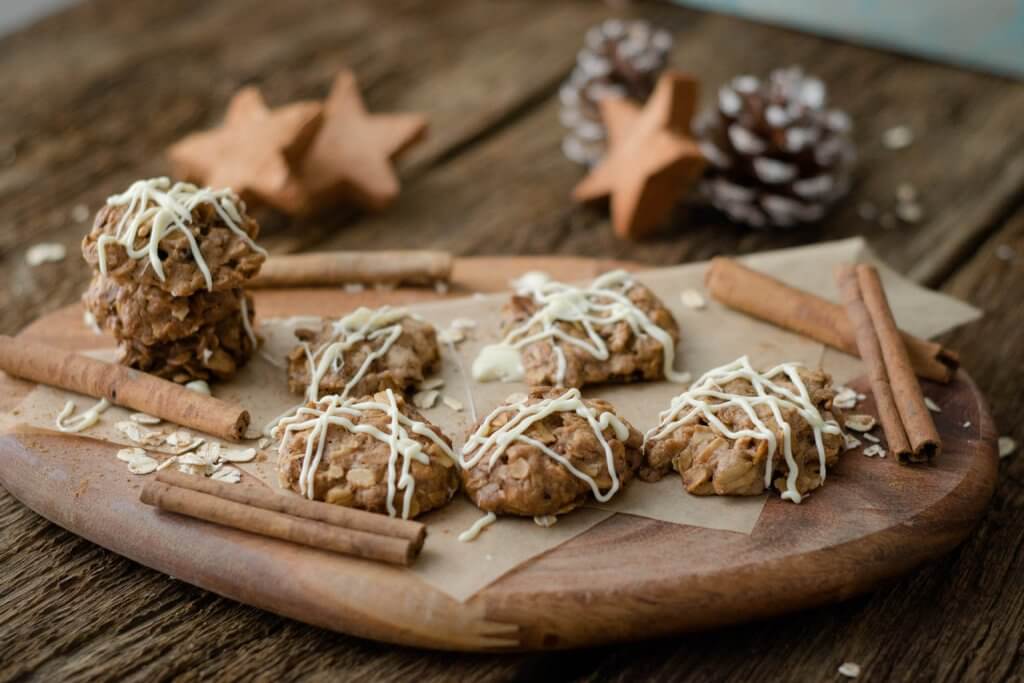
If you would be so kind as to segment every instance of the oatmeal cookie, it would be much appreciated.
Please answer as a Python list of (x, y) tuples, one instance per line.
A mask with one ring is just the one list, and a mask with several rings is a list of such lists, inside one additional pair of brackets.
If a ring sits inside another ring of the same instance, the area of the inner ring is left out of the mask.
[[(304, 393), (312, 380), (310, 354), (317, 365), (326, 361), (325, 371), (319, 379), (318, 395), (335, 394), (346, 396), (370, 395), (386, 389), (403, 392), (420, 382), (438, 367), (440, 355), (435, 328), (427, 322), (406, 314), (401, 309), (360, 309), (340, 320), (325, 320), (319, 330), (296, 330), (296, 336), (302, 343), (293, 349), (288, 358), (288, 378), (290, 391)], [(386, 348), (385, 352), (367, 362), (371, 355)]]
[[(317, 402), (310, 402), (293, 418), (289, 418), (282, 423), (283, 436), (279, 452), (278, 469), (281, 485), (309, 498), (338, 505), (411, 518), (444, 505), (452, 498), (458, 487), (457, 467), (451, 456), (451, 441), (399, 394), (386, 390), (371, 397), (343, 400), (336, 396), (327, 396)], [(312, 479), (312, 491), (306, 488), (301, 476), (313, 429), (317, 424), (326, 425), (326, 438), (321, 442), (318, 437), (310, 451), (309, 464), (319, 455)], [(395, 411), (397, 411), (400, 434), (395, 451), (390, 441)], [(403, 484), (401, 473), (406, 463), (413, 483), (411, 487)], [(406, 458), (414, 450), (427, 459), (427, 464), (415, 457)], [(346, 421), (361, 431), (354, 431), (341, 421)], [(403, 514), (410, 489), (407, 516)], [(411, 423), (420, 423), (419, 429), (411, 429)], [(435, 438), (423, 434), (427, 429)], [(389, 488), (393, 493), (389, 507)]]
[[(190, 241), (182, 231), (170, 231), (159, 243), (159, 255), (165, 278), (160, 280), (148, 258), (136, 259), (129, 256), (123, 244), (108, 242), (104, 248), (107, 276), (119, 284), (143, 284), (162, 289), (175, 297), (189, 296), (201, 290), (208, 290), (207, 282), (193, 254)], [(238, 288), (257, 274), (266, 257), (227, 226), (211, 204), (203, 203), (192, 209), (189, 229), (211, 274), (213, 291)], [(107, 204), (98, 212), (92, 229), (83, 240), (82, 250), (85, 260), (99, 273), (99, 240), (102, 235), (114, 236), (126, 211), (126, 207)], [(239, 228), (254, 240), (259, 232), (258, 224), (241, 208)], [(143, 225), (133, 243), (135, 249), (144, 249), (149, 241), (150, 226)]]
[[(685, 489), (695, 495), (758, 495), (764, 492), (770, 445), (766, 437), (741, 436), (733, 439), (703, 413), (696, 413), (694, 419), (682, 423), (664, 422), (649, 433), (645, 445), (644, 464), (638, 475), (644, 480), (656, 481), (673, 469), (680, 474)], [(808, 406), (791, 400), (781, 401), (778, 407), (782, 420), (789, 428), (791, 436), (791, 451), (798, 473), (793, 486), (797, 499), (822, 485), (821, 458), (823, 453), (826, 467), (836, 465), (844, 442), (832, 400), (836, 394), (827, 373), (793, 367), (806, 392)], [(758, 419), (774, 436), (777, 446), (770, 459), (772, 484), (780, 493), (789, 490), (787, 480), (790, 470), (784, 454), (784, 432), (768, 403), (757, 403), (750, 407)], [(732, 404), (716, 409), (728, 400), (716, 397), (701, 398), (711, 408), (713, 416), (730, 432), (761, 431), (742, 404)], [(757, 391), (749, 378), (738, 377), (720, 384), (713, 382), (707, 386), (730, 397), (756, 397)], [(771, 385), (801, 397), (801, 388), (785, 373), (771, 378)], [(809, 409), (817, 413), (818, 429), (800, 413)], [(676, 415), (688, 413), (693, 405), (687, 402)], [(676, 400), (694, 393), (693, 388)], [(821, 440), (821, 452), (818, 446), (816, 431)]]
[[(663, 345), (658, 339), (636, 328), (625, 319), (606, 324), (595, 323), (591, 326), (607, 349), (607, 358), (601, 358), (583, 346), (550, 336), (521, 347), (520, 355), (526, 381), (531, 386), (558, 386), (575, 387), (608, 382), (651, 381), (665, 379), (665, 353)], [(671, 313), (651, 290), (640, 283), (632, 282), (624, 294), (653, 324), (667, 332), (674, 347), (680, 336), (678, 325)], [(504, 309), (503, 333), (507, 334), (526, 325), (542, 306), (532, 295), (515, 294)], [(595, 345), (585, 326), (577, 321), (555, 320), (552, 325), (563, 335), (568, 335), (590, 346)], [(542, 331), (542, 323), (534, 323), (521, 334), (526, 337)], [(596, 317), (606, 317), (610, 312), (597, 312)]]
[[(150, 344), (128, 337), (119, 340), (117, 361), (121, 364), (180, 383), (185, 383), (194, 380), (222, 380), (230, 378), (251, 358), (256, 346), (247, 329), (247, 323), (239, 310), (218, 321), (202, 325), (192, 334), (178, 339)], [(249, 314), (253, 311), (251, 297), (246, 296)]]
[(130, 339), (136, 344), (149, 345), (175, 341), (194, 334), (204, 327), (239, 314), (244, 293), (241, 288), (213, 291), (201, 290), (187, 297), (175, 297), (158, 287), (142, 283), (119, 283), (98, 273), (83, 296), (83, 303), (88, 311), (92, 313), (98, 325), (120, 340)]
[[(579, 507), (594, 495), (591, 480), (602, 496), (611, 496), (632, 478), (642, 459), (642, 435), (616, 413), (612, 405), (600, 399), (581, 399), (578, 389), (536, 388), (526, 397), (513, 397), (476, 425), (470, 433), (462, 455), (463, 468), (460, 473), (464, 489), (474, 504), (486, 512), (527, 516), (558, 515)], [(502, 450), (491, 437), (497, 433), (520, 433), (517, 428), (539, 414), (542, 418), (531, 423)], [(607, 427), (598, 430), (595, 421), (606, 420)], [(612, 465), (609, 470), (609, 451)]]

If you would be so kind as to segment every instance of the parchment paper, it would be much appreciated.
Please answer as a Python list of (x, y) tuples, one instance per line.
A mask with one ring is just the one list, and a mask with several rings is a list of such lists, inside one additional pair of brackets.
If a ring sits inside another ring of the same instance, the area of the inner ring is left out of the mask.
[[(462, 602), (510, 570), (594, 526), (618, 511), (670, 522), (750, 534), (761, 512), (766, 497), (747, 498), (695, 497), (684, 492), (678, 476), (670, 476), (655, 485), (634, 480), (609, 503), (565, 514), (552, 528), (540, 528), (530, 520), (501, 518), (471, 543), (460, 543), (455, 538), (483, 514), (460, 496), (445, 508), (424, 516), (429, 532), (424, 554), (412, 569), (431, 585)], [(675, 367), (689, 370), (695, 378), (707, 370), (748, 354), (756, 367), (792, 361), (828, 370), (839, 384), (862, 373), (859, 360), (815, 342), (729, 310), (708, 299), (705, 309), (683, 307), (679, 294), (688, 287), (703, 292), (704, 262), (642, 272), (636, 277), (659, 295), (678, 320), (683, 334)], [(760, 253), (741, 260), (792, 285), (838, 300), (831, 272), (837, 263), (870, 260), (878, 265), (900, 327), (927, 338), (979, 317), (977, 309), (949, 297), (918, 287), (878, 262), (859, 238), (799, 248)], [(458, 448), (471, 424), (511, 393), (525, 391), (525, 385), (510, 383), (475, 383), (467, 373), (481, 346), (499, 340), (498, 324), (505, 293), (409, 306), (408, 308), (444, 330), (456, 319), (474, 319), (478, 324), (461, 344), (442, 347), (443, 393), (465, 404), (464, 411), (455, 411), (440, 402), (423, 413), (452, 437)], [(294, 328), (318, 325), (318, 318), (262, 320), (259, 327), (266, 340), (262, 351), (233, 381), (215, 386), (215, 396), (240, 402), (251, 411), (254, 427), (260, 428), (295, 404), (298, 398), (287, 393), (282, 358), (294, 344)], [(642, 432), (656, 425), (658, 413), (685, 387), (665, 382), (587, 388), (583, 394), (607, 399)], [(55, 415), (70, 397), (84, 410), (93, 401), (44, 386), (31, 392), (19, 408), (19, 421), (37, 428), (53, 429)], [(87, 435), (114, 443), (132, 445), (112, 426), (130, 413), (113, 407)], [(269, 450), (240, 468), (276, 488), (275, 454)]]

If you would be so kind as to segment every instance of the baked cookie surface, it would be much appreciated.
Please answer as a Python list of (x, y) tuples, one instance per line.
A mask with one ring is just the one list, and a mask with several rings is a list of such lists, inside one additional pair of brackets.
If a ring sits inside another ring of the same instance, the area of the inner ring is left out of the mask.
[[(681, 381), (673, 369), (675, 349), (680, 337), (678, 325), (671, 313), (651, 290), (623, 271), (613, 271), (594, 280), (589, 286), (581, 288), (553, 281), (543, 276), (532, 279), (528, 276), (503, 310), (502, 343), (485, 348), (474, 364), (474, 374), (478, 380), (523, 378), (530, 386), (582, 387), (590, 384), (668, 379)], [(497, 348), (518, 352), (521, 367), (513, 370), (489, 367), (489, 359), (509, 358), (508, 354), (492, 354)]]
[(648, 481), (656, 481), (672, 470), (680, 474), (686, 491), (698, 495), (759, 495), (772, 486), (794, 503), (823, 484), (828, 467), (836, 465), (845, 440), (831, 402), (836, 393), (829, 375), (787, 363), (764, 373), (756, 372), (745, 357), (734, 363), (705, 373), (690, 389), (674, 399), (672, 406), (661, 417), (659, 425), (646, 434), (644, 464), (638, 475)]
[(421, 381), (436, 369), (441, 360), (435, 327), (401, 309), (386, 306), (378, 309), (361, 308), (340, 319), (324, 321), (319, 330), (297, 330), (296, 335), (301, 342), (288, 356), (288, 378), (290, 390), (296, 393), (306, 393), (307, 399), (334, 393), (342, 397), (370, 395), (386, 389), (403, 392)]
[[(282, 439), (279, 450), (278, 471), (281, 485), (310, 499), (406, 518), (411, 518), (446, 504), (458, 489), (458, 476), (450, 439), (424, 417), (398, 393), (388, 390), (369, 397), (345, 400), (333, 395), (306, 404), (293, 416), (282, 421), (277, 428)], [(392, 443), (391, 436), (396, 433), (398, 438)]]
[(583, 399), (577, 389), (536, 388), (526, 397), (512, 397), (479, 422), (468, 435), (460, 460), (463, 488), (473, 503), (486, 512), (536, 517), (566, 513), (593, 498), (608, 500), (632, 478), (641, 461), (642, 435), (626, 421), (618, 416), (609, 402), (596, 399)]

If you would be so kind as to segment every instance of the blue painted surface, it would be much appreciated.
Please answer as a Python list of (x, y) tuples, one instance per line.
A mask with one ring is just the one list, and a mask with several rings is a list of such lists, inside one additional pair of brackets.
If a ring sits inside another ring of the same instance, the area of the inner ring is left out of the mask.
[(990, 71), (1019, 78), (1024, 77), (1024, 0), (821, 0), (814, 2), (795, 0), (675, 0), (681, 4), (713, 11), (725, 12), (808, 31)]

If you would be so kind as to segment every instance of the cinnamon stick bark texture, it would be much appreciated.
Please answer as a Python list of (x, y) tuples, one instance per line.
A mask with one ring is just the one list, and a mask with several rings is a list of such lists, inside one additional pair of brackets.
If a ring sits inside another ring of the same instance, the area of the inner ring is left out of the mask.
[(870, 316), (862, 298), (855, 266), (851, 265), (841, 265), (836, 270), (836, 278), (847, 316), (855, 332), (856, 342), (862, 359), (868, 371), (869, 380), (889, 450), (893, 454), (902, 462), (908, 459), (912, 451), (896, 405), (894, 393), (889, 380), (880, 343)]
[(452, 254), (438, 251), (397, 250), (391, 251), (357, 252), (321, 252), (272, 257), (264, 263), (258, 275), (247, 283), (248, 287), (277, 288), (338, 286), (352, 283), (373, 284), (392, 284), (429, 285), (439, 281), (449, 282), (453, 266)]
[(113, 404), (150, 414), (165, 420), (227, 440), (238, 441), (247, 429), (250, 419), (248, 412), (239, 406), (192, 391), (172, 382), (116, 364), (103, 361), (43, 344), (0, 336), (0, 369), (16, 377), (98, 398), (105, 398)]
[(308, 500), (291, 495), (280, 495), (264, 489), (257, 489), (219, 482), (205, 477), (191, 475), (167, 469), (157, 472), (156, 480), (169, 485), (205, 493), (246, 505), (325, 523), (338, 527), (411, 541), (416, 552), (422, 548), (426, 535), (426, 526), (419, 522), (401, 519), (325, 503)]
[[(855, 331), (841, 306), (810, 293), (789, 286), (773, 278), (746, 267), (734, 260), (723, 257), (714, 257), (705, 276), (705, 283), (711, 297), (727, 306), (851, 354), (858, 355)], [(903, 338), (915, 372), (923, 378), (949, 383), (959, 365), (959, 359), (956, 353), (937, 344), (902, 332)]]
[(941, 442), (931, 414), (925, 403), (921, 387), (915, 374), (901, 334), (897, 326), (876, 268), (867, 264), (857, 264), (856, 269), (857, 280), (862, 298), (876, 333), (896, 405), (910, 444), (911, 453), (904, 459), (910, 462), (929, 462), (941, 452)]
[(144, 487), (140, 497), (143, 503), (168, 511), (265, 536), (352, 556), (406, 566), (412, 563), (416, 553), (410, 540), (336, 527), (329, 524), (247, 505), (190, 489), (174, 486), (152, 479)]

